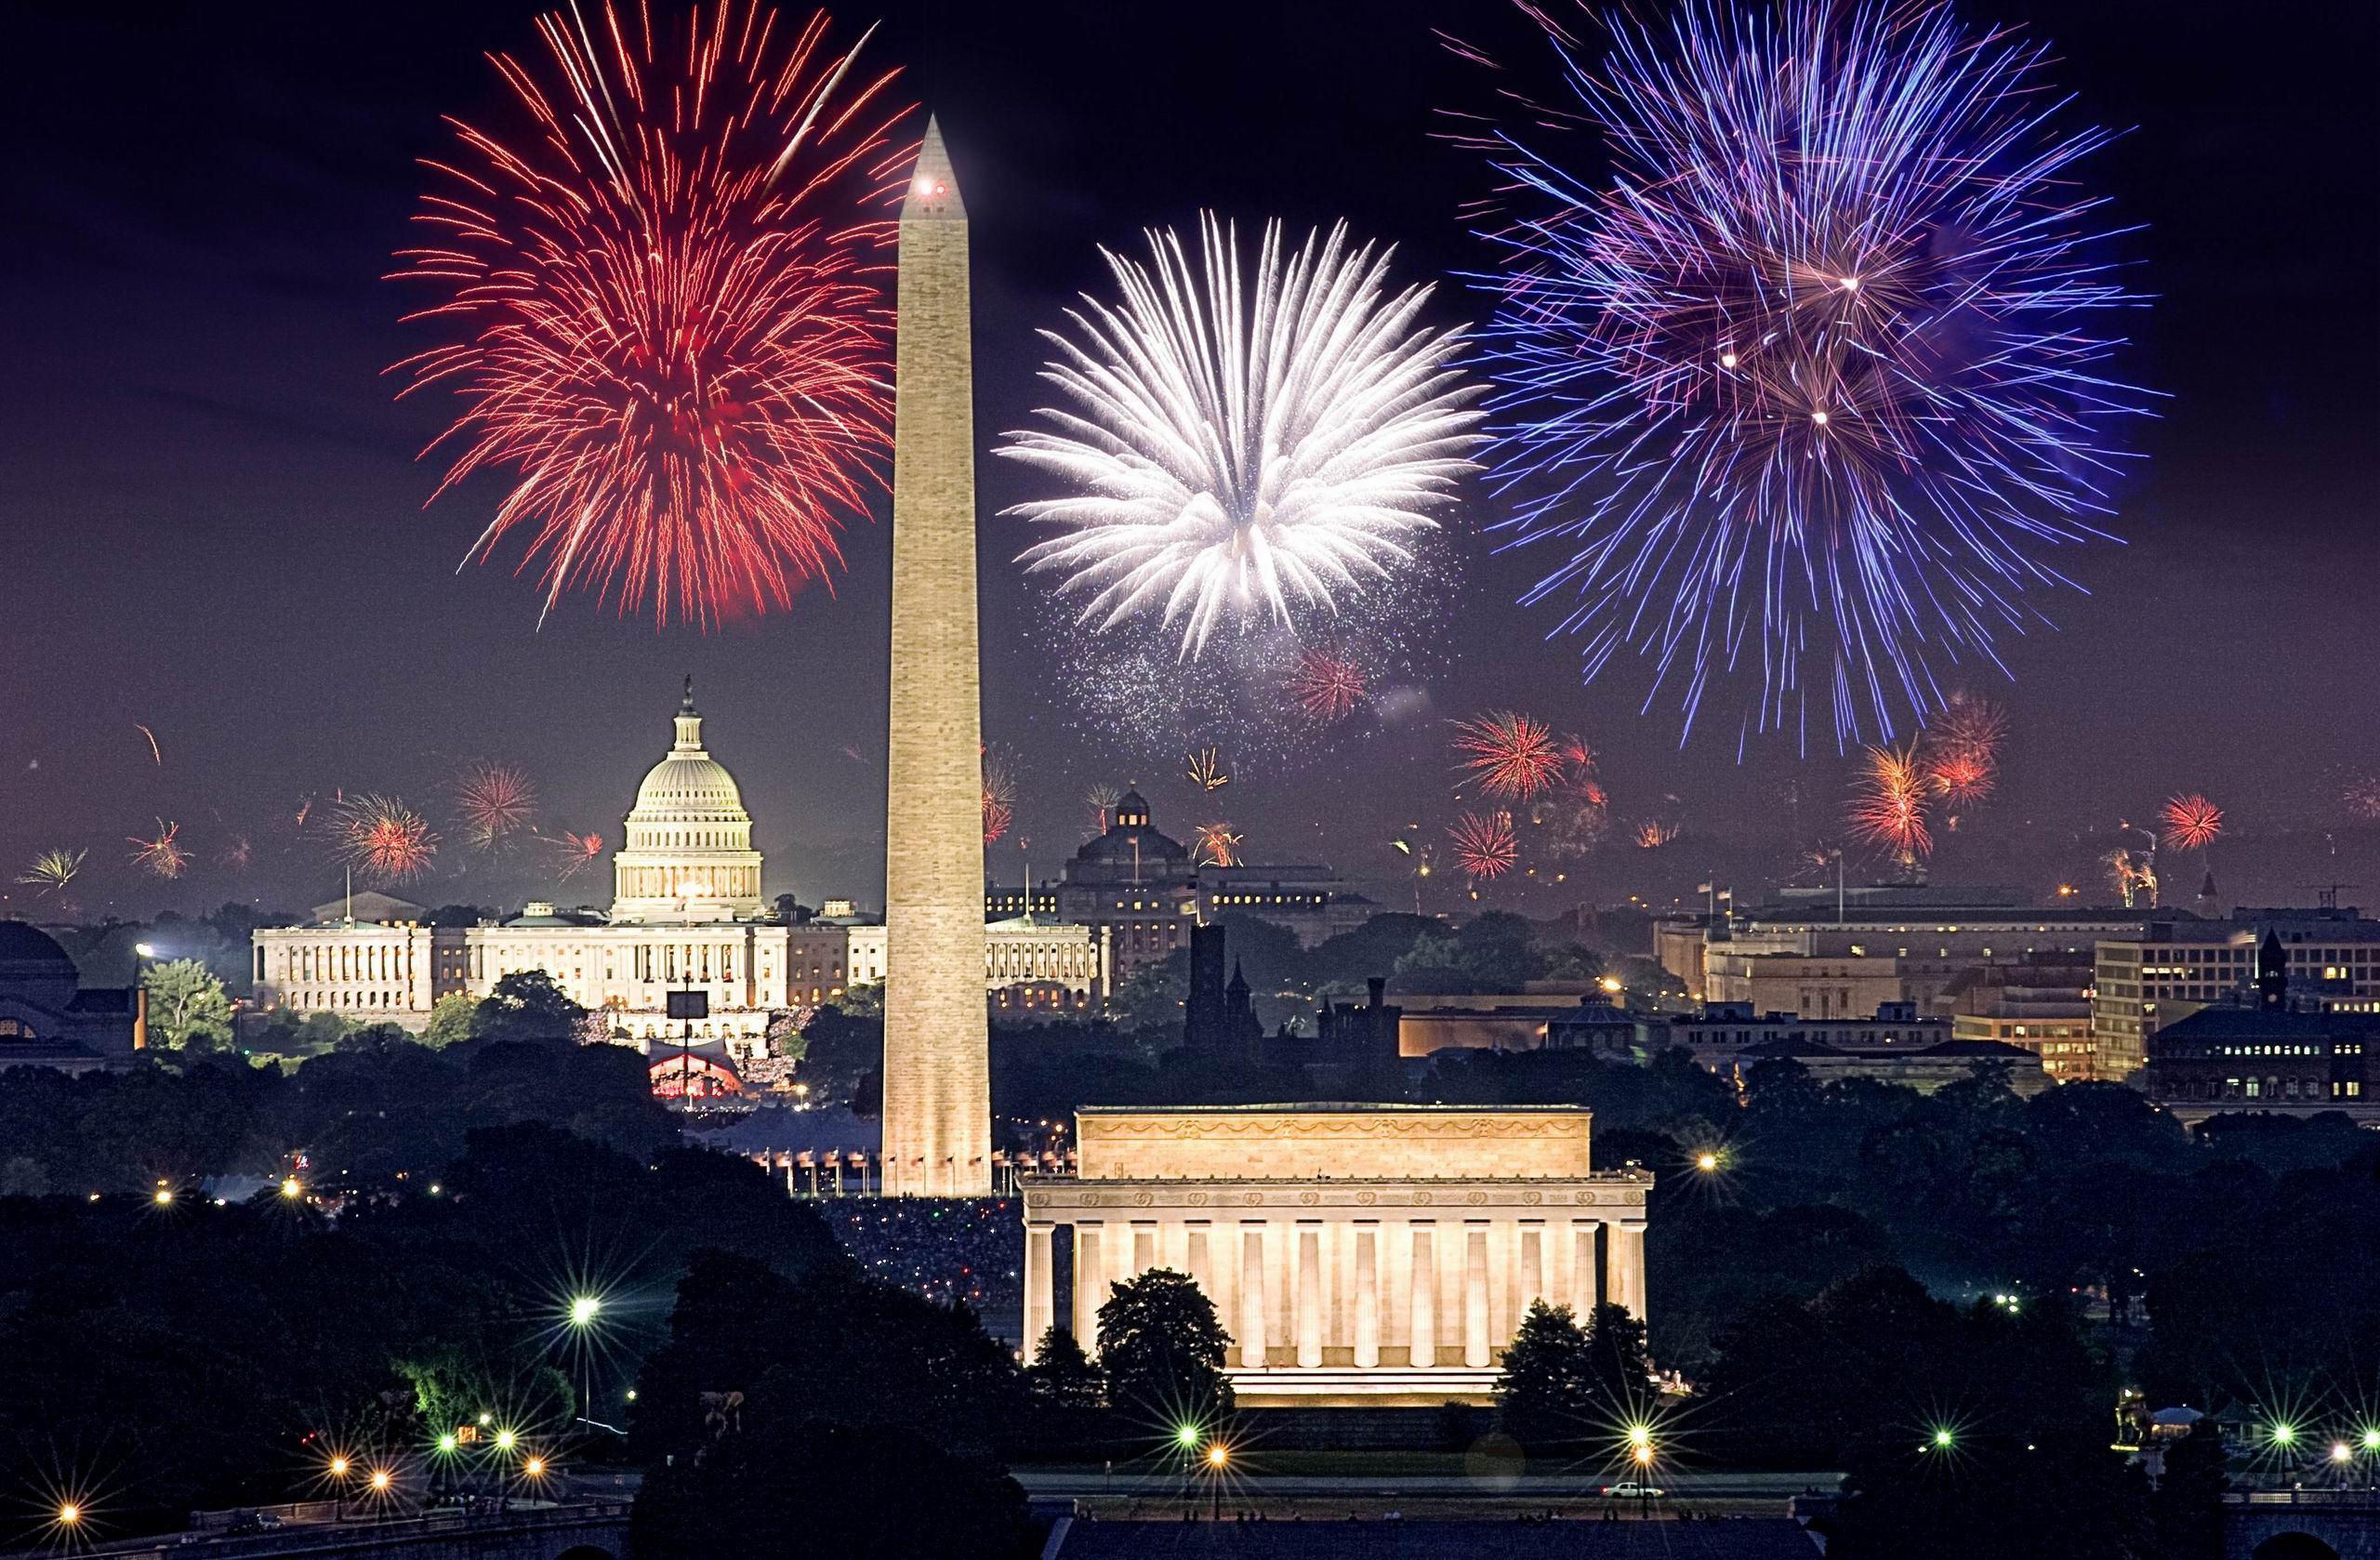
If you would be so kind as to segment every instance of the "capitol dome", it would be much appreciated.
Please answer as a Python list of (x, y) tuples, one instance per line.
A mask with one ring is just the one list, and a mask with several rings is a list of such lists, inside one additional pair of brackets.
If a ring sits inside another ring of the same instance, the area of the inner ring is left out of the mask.
[(760, 853), (751, 849), (751, 818), (744, 808), (736, 780), (705, 749), (690, 679), (675, 721), (675, 744), (640, 784), (635, 806), (626, 818), (624, 845), (615, 857), (615, 922), (702, 922), (758, 917), (761, 912)]

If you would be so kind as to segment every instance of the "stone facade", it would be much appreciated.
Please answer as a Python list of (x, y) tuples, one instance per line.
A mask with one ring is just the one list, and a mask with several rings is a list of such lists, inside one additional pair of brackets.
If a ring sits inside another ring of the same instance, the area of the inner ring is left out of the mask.
[[(1226, 1367), (1243, 1405), (1423, 1407), (1488, 1399), (1501, 1355), (1533, 1300), (1585, 1310), (1603, 1301), (1646, 1314), (1644, 1236), (1652, 1176), (1640, 1169), (1598, 1172), (1589, 1167), (1590, 1112), (1570, 1106), (1487, 1108), (1347, 1104), (1083, 1110), (1078, 1117), (1079, 1174), (1027, 1179), (1025, 1330), (1029, 1349), (1055, 1321), (1090, 1345), (1108, 1287), (1156, 1266), (1186, 1273), (1202, 1287), (1233, 1339)], [(1065, 1315), (1059, 1313), (1054, 1278), (1060, 1239), (1071, 1241), (1074, 1280)]]
[(980, 981), (985, 959), (984, 866), (980, 816), (981, 757), (968, 222), (938, 125), (929, 120), (899, 221), (886, 886), (887, 965), (900, 972), (888, 985), (882, 1091), (885, 1190), (893, 1195), (982, 1196), (991, 1189), (987, 1019)]

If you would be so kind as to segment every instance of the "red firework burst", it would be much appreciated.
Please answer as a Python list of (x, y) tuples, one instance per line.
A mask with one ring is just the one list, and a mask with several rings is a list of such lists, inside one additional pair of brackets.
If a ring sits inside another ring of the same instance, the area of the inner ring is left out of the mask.
[(605, 848), (602, 837), (596, 833), (580, 834), (565, 830), (559, 836), (547, 839), (547, 842), (554, 848), (559, 858), (559, 877), (562, 881), (569, 881), (602, 858)]
[(1218, 867), (1232, 867), (1241, 865), (1239, 849), (1244, 838), (1234, 831), (1227, 820), (1199, 826), (1193, 844), (1198, 865)]
[(371, 879), (390, 882), (406, 882), (426, 873), (437, 851), (439, 840), (420, 814), (396, 799), (364, 793), (338, 803), (334, 839), (337, 853), (359, 872)]
[(509, 834), (529, 827), (536, 800), (535, 787), (522, 772), (507, 765), (483, 764), (467, 771), (456, 783), (456, 800), (469, 842), (483, 849), (491, 848)]
[(1906, 749), (1869, 747), (1865, 751), (1865, 771), (1857, 782), (1846, 821), (1856, 836), (1872, 843), (1887, 847), (1907, 866), (1930, 853), (1934, 843), (1926, 816), (1929, 773), (1913, 745)]
[(1995, 787), (2000, 749), (2006, 735), (2007, 715), (1999, 706), (1978, 695), (1959, 692), (1950, 696), (1934, 725), (1923, 736), (1921, 745), (1926, 781), (1936, 794), (1955, 806), (1970, 806), (1986, 799)]
[(1449, 840), (1460, 868), (1474, 881), (1492, 879), (1512, 867), (1517, 860), (1517, 845), (1511, 813), (1501, 810), (1485, 813), (1463, 813), (1448, 829)]
[(2224, 813), (2201, 793), (2174, 796), (2164, 803), (2161, 813), (2167, 839), (2180, 848), (2202, 850), (2222, 832)]
[(135, 865), (163, 879), (177, 879), (190, 864), (190, 853), (178, 843), (178, 822), (157, 819), (157, 834), (152, 838), (128, 837), (127, 841), (136, 847), (130, 858)]
[(1012, 825), (1015, 796), (1014, 780), (1005, 760), (988, 744), (979, 746), (982, 763), (982, 782), (981, 794), (983, 839), (986, 845), (996, 842), (1006, 835)]
[(1561, 779), (1564, 766), (1563, 747), (1555, 742), (1548, 726), (1530, 717), (1512, 711), (1497, 711), (1474, 720), (1457, 722), (1456, 749), (1470, 756), (1461, 762), (1487, 791), (1495, 796), (1527, 800)]
[(246, 836), (236, 836), (220, 850), (215, 858), (217, 865), (237, 871), (245, 871), (252, 866), (254, 853), (252, 843)]
[(853, 68), (860, 45), (829, 47), (824, 12), (786, 29), (760, 0), (727, 0), (659, 30), (649, 12), (607, 6), (586, 26), (575, 8), (536, 19), (548, 57), (543, 73), (507, 55), (494, 60), (527, 116), (516, 143), (455, 120), (463, 154), (429, 166), (443, 178), (415, 218), (438, 236), (400, 253), (397, 278), (431, 284), (441, 300), (407, 317), (437, 319), (462, 337), (397, 364), (411, 390), (448, 383), (465, 404), (447, 434), (460, 448), (438, 493), (485, 469), (517, 477), (472, 553), (484, 560), (509, 533), (525, 531), (549, 612), (566, 588), (590, 588), (619, 609), (709, 623), (788, 605), (798, 588), (838, 568), (840, 516), (860, 511), (890, 430), (890, 309), (879, 284), (893, 229), (883, 214), (903, 186), (912, 152), (894, 139), (893, 71), (865, 76)]
[(1677, 826), (1659, 820), (1648, 820), (1639, 825), (1634, 835), (1634, 842), (1639, 850), (1660, 850), (1675, 841), (1679, 832)]
[(1350, 715), (1365, 695), (1367, 689), (1364, 672), (1348, 659), (1320, 651), (1309, 650), (1288, 683), (1288, 691), (1308, 716), (1324, 722), (1332, 722)]

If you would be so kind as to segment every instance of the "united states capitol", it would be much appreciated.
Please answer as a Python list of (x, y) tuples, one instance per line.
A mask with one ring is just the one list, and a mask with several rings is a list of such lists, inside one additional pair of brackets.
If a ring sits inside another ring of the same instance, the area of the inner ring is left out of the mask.
[[(437, 1001), (451, 996), (483, 998), (505, 975), (540, 970), (601, 1022), (612, 1038), (643, 1049), (685, 1036), (687, 1025), (667, 1018), (668, 992), (703, 991), (709, 1016), (692, 1024), (692, 1038), (712, 1042), (739, 1062), (761, 1055), (772, 1014), (813, 1007), (888, 978), (887, 934), (880, 918), (855, 913), (850, 900), (826, 900), (822, 914), (788, 921), (762, 893), (762, 853), (752, 847), (753, 822), (734, 774), (708, 751), (690, 683), (674, 718), (674, 742), (641, 782), (614, 864), (614, 895), (608, 913), (531, 902), (516, 917), (468, 926), (430, 925), (424, 907), (372, 892), (317, 907), (312, 924), (259, 930), (253, 934), (253, 972), (258, 1007), (424, 1027)], [(1038, 919), (1028, 912), (987, 924), (985, 984), (993, 1011), (1025, 1016), (1081, 1011), (1104, 1000), (1110, 976), (1109, 929)]]

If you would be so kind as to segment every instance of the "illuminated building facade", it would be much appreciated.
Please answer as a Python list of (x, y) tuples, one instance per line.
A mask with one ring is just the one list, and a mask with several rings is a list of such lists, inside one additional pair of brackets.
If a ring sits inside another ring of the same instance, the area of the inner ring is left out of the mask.
[[(1054, 1322), (1089, 1344), (1110, 1285), (1159, 1266), (1188, 1275), (1209, 1297), (1233, 1340), (1225, 1368), (1243, 1407), (1424, 1407), (1491, 1400), (1499, 1362), (1531, 1302), (1541, 1300), (1583, 1313), (1603, 1301), (1646, 1315), (1645, 1234), (1650, 1171), (1590, 1170), (1590, 1113), (1578, 1106), (1452, 1107), (1421, 1105), (1304, 1104), (1160, 1108), (1087, 1107), (1078, 1114), (1078, 1173), (1025, 1179), (1025, 1337), (1033, 1347)], [(1070, 1252), (1071, 1290), (1061, 1305), (1056, 1258)]]

